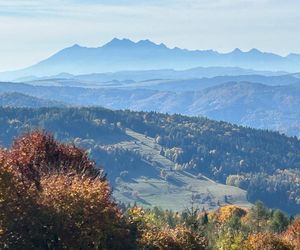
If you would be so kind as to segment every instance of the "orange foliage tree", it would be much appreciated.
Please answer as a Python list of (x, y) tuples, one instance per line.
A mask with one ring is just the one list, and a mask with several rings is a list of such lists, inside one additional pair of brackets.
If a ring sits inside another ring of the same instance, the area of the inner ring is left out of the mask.
[(110, 188), (101, 170), (97, 168), (94, 162), (89, 160), (86, 152), (71, 145), (57, 143), (51, 135), (39, 131), (35, 131), (16, 140), (10, 150), (0, 150), (0, 249), (128, 249), (131, 243), (128, 237), (128, 229), (116, 204), (112, 201)]
[(256, 234), (251, 234), (244, 242), (242, 249), (249, 250), (292, 250), (293, 248), (289, 243), (282, 239), (277, 235), (270, 233), (258, 233)]
[(39, 131), (35, 131), (21, 137), (14, 142), (11, 149), (6, 152), (6, 164), (9, 165), (14, 166), (15, 170), (19, 173), (23, 183), (29, 180), (29, 184), (34, 182), (37, 186), (41, 177), (47, 175), (55, 173), (64, 174), (78, 174), (83, 177), (95, 178), (100, 177), (104, 179), (102, 175), (103, 173), (101, 169), (97, 168), (95, 162), (90, 160), (87, 154), (84, 150), (78, 148), (73, 145), (57, 143), (52, 135)]
[(216, 222), (223, 224), (227, 221), (234, 216), (241, 218), (247, 214), (246, 210), (245, 210), (242, 208), (235, 205), (228, 205), (221, 207), (215, 212), (210, 216), (217, 221)]
[(199, 235), (194, 233), (189, 229), (183, 226), (176, 226), (174, 229), (170, 228), (161, 229), (153, 228), (149, 228), (143, 232), (142, 236), (139, 240), (139, 244), (142, 249), (153, 249), (166, 250), (170, 249), (179, 250), (205, 250), (207, 245), (205, 238)]
[(297, 219), (292, 222), (292, 223), (288, 228), (283, 234), (283, 238), (293, 245), (295, 249), (300, 249), (300, 219)]

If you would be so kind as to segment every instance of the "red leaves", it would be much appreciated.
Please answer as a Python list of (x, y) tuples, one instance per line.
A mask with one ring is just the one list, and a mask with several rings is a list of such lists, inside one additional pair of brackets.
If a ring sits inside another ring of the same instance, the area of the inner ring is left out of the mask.
[(43, 176), (55, 173), (68, 174), (78, 174), (83, 177), (96, 178), (104, 178), (102, 170), (96, 168), (96, 165), (94, 161), (89, 160), (87, 153), (73, 145), (57, 143), (52, 135), (37, 130), (29, 134), (26, 134), (15, 141), (11, 149), (4, 154), (4, 158), (7, 165), (12, 165), (18, 169), (20, 180), (25, 183), (29, 184), (34, 183), (39, 188), (40, 178)]

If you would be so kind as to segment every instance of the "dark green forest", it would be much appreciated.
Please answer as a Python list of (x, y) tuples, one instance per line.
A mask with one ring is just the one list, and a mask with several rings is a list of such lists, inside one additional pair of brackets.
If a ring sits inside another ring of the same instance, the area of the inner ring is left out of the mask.
[(126, 150), (108, 149), (100, 145), (109, 144), (101, 139), (108, 135), (114, 135), (125, 136), (125, 130), (130, 129), (153, 138), (163, 147), (162, 154), (177, 164), (175, 171), (185, 170), (194, 173), (200, 173), (209, 177), (218, 182), (240, 187), (247, 190), (248, 199), (251, 203), (261, 199), (268, 206), (272, 208), (279, 208), (291, 214), (297, 214), (300, 210), (300, 141), (295, 137), (288, 137), (277, 132), (255, 129), (233, 125), (225, 122), (219, 122), (200, 117), (190, 117), (179, 115), (170, 115), (151, 112), (114, 111), (101, 108), (42, 108), (36, 109), (14, 108), (0, 108), (0, 140), (2, 145), (9, 147), (15, 137), (38, 128), (51, 132), (58, 140), (65, 142), (76, 142), (76, 140), (94, 141), (98, 146), (86, 144), (85, 148), (89, 150), (90, 156), (103, 166), (108, 178), (112, 177), (111, 182), (123, 171), (132, 171), (138, 167), (140, 157), (137, 153)]

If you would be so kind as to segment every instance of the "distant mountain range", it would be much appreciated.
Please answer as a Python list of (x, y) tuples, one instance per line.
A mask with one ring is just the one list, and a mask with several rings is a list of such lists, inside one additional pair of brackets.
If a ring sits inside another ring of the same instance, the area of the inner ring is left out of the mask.
[[(300, 136), (300, 111), (296, 108), (300, 106), (300, 87), (298, 83), (280, 86), (274, 86), (257, 83), (243, 82), (229, 82), (216, 85), (211, 85), (211, 87), (202, 88), (200, 83), (198, 90), (191, 91), (182, 89), (178, 92), (161, 90), (157, 84), (157, 89), (130, 87), (130, 84), (123, 87), (112, 87), (93, 89), (95, 88), (84, 88), (65, 86), (33, 86), (28, 84), (14, 83), (0, 83), (0, 93), (11, 92), (18, 92), (22, 93), (46, 100), (65, 103), (69, 105), (86, 106), (101, 106), (114, 109), (128, 109), (142, 111), (154, 111), (192, 115), (206, 116), (213, 119), (226, 121), (251, 127), (276, 130), (291, 135)], [(167, 89), (173, 89), (172, 84), (174, 84), (174, 89), (180, 88), (180, 82), (170, 83)], [(183, 88), (187, 89), (188, 82), (181, 82)], [(198, 89), (195, 85), (191, 88)]]
[[(205, 75), (203, 68), (197, 68), (184, 71), (165, 70), (151, 71), (134, 71), (98, 74), (80, 75), (60, 74), (52, 77), (30, 78), (24, 79), (26, 83), (36, 86), (55, 86), (93, 88), (103, 88), (148, 89), (164, 91), (180, 92), (183, 91), (196, 91), (215, 86), (229, 82), (247, 82), (260, 83), (272, 86), (279, 86), (300, 84), (300, 78), (299, 74), (271, 75), (267, 75), (249, 74), (253, 71), (246, 72), (248, 71), (240, 69), (218, 68), (208, 68)], [(229, 75), (222, 75), (222, 71), (226, 71)], [(234, 75), (239, 72), (243, 75)], [(254, 73), (258, 73), (261, 71), (254, 71)], [(214, 76), (212, 77), (207, 77), (207, 75)], [(204, 75), (206, 77), (199, 78)]]
[[(273, 71), (262, 71), (232, 67), (198, 67), (190, 69), (182, 70), (165, 69), (155, 70), (129, 71), (123, 71), (107, 73), (97, 73), (77, 75), (66, 73), (62, 73), (55, 75), (38, 77), (36, 76), (28, 76), (14, 79), (14, 82), (30, 82), (30, 83), (43, 85), (47, 82), (53, 82), (54, 86), (56, 80), (66, 83), (72, 83), (73, 86), (80, 85), (80, 82), (85, 84), (85, 86), (93, 85), (95, 86), (100, 83), (104, 83), (116, 81), (125, 83), (126, 84), (136, 82), (159, 80), (168, 80), (195, 79), (219, 77), (245, 76), (250, 77), (254, 76), (269, 77), (276, 77), (281, 76), (285, 79), (288, 77), (295, 79), (300, 79), (299, 74), (289, 74), (283, 71), (271, 72)], [(282, 79), (278, 78), (276, 83), (281, 82)]]
[[(275, 76), (288, 75), (288, 73), (283, 71), (279, 71), (275, 72), (271, 71), (263, 71), (239, 68), (240, 67), (197, 67), (193, 68), (184, 70), (163, 69), (155, 70), (144, 70), (126, 71), (122, 71), (106, 73), (93, 73), (89, 74), (75, 75), (67, 73), (62, 73), (55, 75), (38, 77), (36, 76), (30, 76), (18, 78), (13, 81), (18, 82), (29, 82), (37, 81), (41, 82), (44, 81), (57, 79), (61, 80), (62, 79), (72, 81), (79, 81), (88, 83), (92, 82), (97, 83), (101, 82), (118, 81), (129, 81), (134, 82), (141, 81), (175, 79), (208, 78), (219, 76), (244, 76), (248, 75), (271, 76)], [(298, 78), (300, 77), (293, 73), (291, 77)]]
[(133, 70), (175, 69), (179, 70), (197, 67), (238, 67), (256, 70), (271, 71), (279, 71), (296, 72), (300, 71), (300, 54), (291, 54), (285, 57), (271, 53), (267, 53), (254, 49), (246, 52), (236, 49), (228, 53), (221, 53), (211, 50), (191, 50), (176, 48), (171, 49), (162, 44), (156, 44), (148, 40), (142, 40), (138, 42), (134, 42), (128, 39), (116, 39), (116, 38), (101, 47), (95, 48), (89, 48), (76, 45), (63, 49), (52, 56), (32, 66), (22, 70), (11, 72), (1, 73), (0, 78), (10, 80), (22, 77), (55, 75), (64, 72), (72, 74), (84, 74)]

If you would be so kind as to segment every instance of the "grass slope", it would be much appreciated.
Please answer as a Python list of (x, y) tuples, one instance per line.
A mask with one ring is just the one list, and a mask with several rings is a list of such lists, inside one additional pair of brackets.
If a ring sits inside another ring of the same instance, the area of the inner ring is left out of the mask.
[[(139, 152), (143, 157), (145, 165), (135, 172), (130, 174), (125, 180), (120, 180), (116, 185), (113, 193), (115, 198), (120, 201), (133, 204), (135, 202), (139, 205), (146, 207), (157, 206), (161, 207), (165, 209), (180, 210), (191, 206), (191, 202), (196, 206), (207, 209), (216, 209), (221, 204), (231, 203), (246, 207), (251, 206), (246, 197), (246, 191), (235, 187), (219, 184), (208, 178), (202, 175), (194, 175), (185, 171), (174, 171), (175, 165), (176, 164), (160, 154), (161, 146), (157, 144), (153, 138), (144, 136), (143, 134), (137, 133), (132, 130), (127, 129), (126, 133), (129, 137), (114, 144), (116, 146)], [(161, 171), (163, 171), (166, 178), (161, 177)]]

